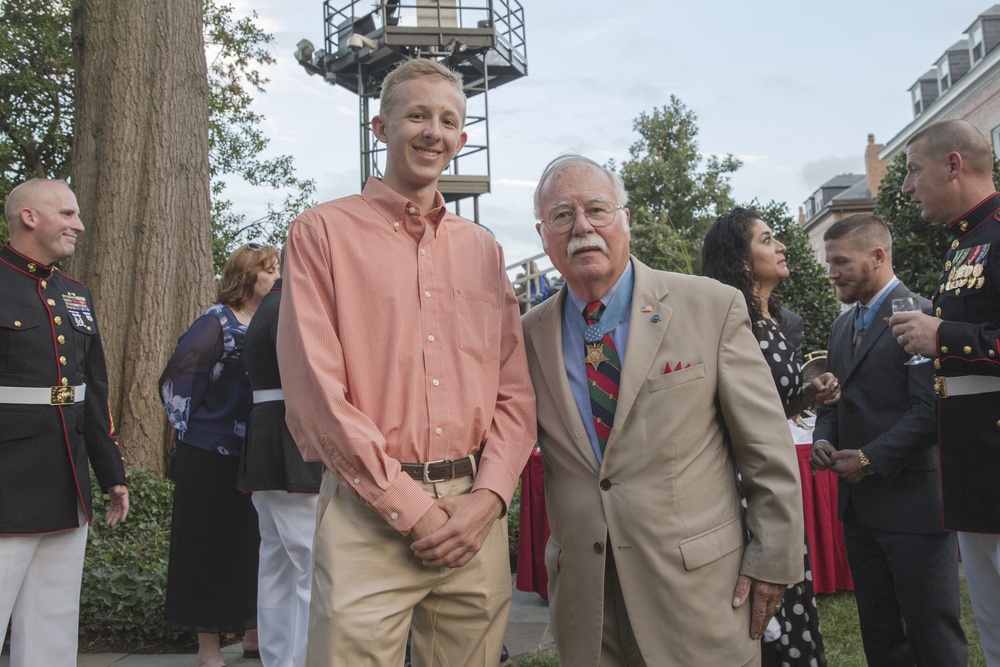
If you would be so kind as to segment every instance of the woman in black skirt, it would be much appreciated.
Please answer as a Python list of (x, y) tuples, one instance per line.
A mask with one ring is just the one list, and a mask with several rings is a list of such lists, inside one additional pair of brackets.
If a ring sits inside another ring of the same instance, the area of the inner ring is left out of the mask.
[[(840, 398), (839, 383), (831, 373), (825, 373), (804, 386), (801, 371), (802, 317), (780, 306), (772, 293), (790, 274), (784, 255), (785, 248), (759, 214), (749, 209), (737, 208), (715, 220), (707, 233), (702, 248), (702, 273), (739, 289), (744, 295), (757, 340), (768, 364), (786, 415), (791, 417), (820, 402), (834, 403)], [(782, 604), (765, 635), (764, 653), (773, 657), (769, 662), (766, 656), (763, 664), (781, 667), (824, 667), (826, 662), (813, 589), (808, 547), (803, 535), (806, 578), (801, 583), (788, 585)]]
[(242, 353), (246, 326), (278, 275), (279, 259), (276, 248), (251, 243), (238, 248), (228, 259), (218, 289), (218, 300), (185, 331), (159, 380), (160, 394), (171, 425), (177, 430), (177, 444), (171, 467), (175, 486), (166, 601), (167, 621), (170, 626), (198, 633), (198, 667), (224, 666), (219, 633), (244, 631), (243, 646), (245, 655), (257, 655), (256, 596), (259, 538), (256, 513), (250, 498), (237, 490), (236, 481), (252, 394)]

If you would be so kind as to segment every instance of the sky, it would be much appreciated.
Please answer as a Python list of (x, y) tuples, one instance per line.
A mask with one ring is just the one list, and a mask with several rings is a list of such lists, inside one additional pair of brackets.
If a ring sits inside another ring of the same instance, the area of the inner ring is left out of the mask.
[[(489, 92), (489, 119), (492, 192), (480, 197), (480, 218), (502, 244), (508, 264), (541, 252), (530, 201), (539, 175), (548, 161), (565, 152), (577, 152), (601, 162), (627, 159), (629, 147), (638, 138), (632, 127), (635, 117), (667, 104), (673, 94), (698, 117), (700, 151), (704, 156), (734, 154), (744, 165), (731, 177), (736, 201), (784, 201), (792, 213), (825, 181), (841, 173), (864, 173), (863, 153), (870, 133), (878, 143), (886, 143), (913, 119), (908, 90), (991, 4), (985, 0), (843, 0), (836, 2), (757, 0), (615, 0), (521, 0), (525, 18), (528, 75)], [(230, 0), (239, 12), (257, 11), (259, 25), (274, 36), (276, 64), (265, 71), (271, 80), (254, 108), (264, 115), (270, 155), (292, 155), (299, 175), (316, 180), (318, 202), (360, 191), (358, 96), (306, 73), (291, 55), (302, 37), (321, 48), (323, 41), (323, 0)], [(234, 185), (229, 192), (238, 209), (252, 219), (262, 216), (268, 202), (282, 199), (275, 193)], [(471, 218), (471, 199), (461, 212)], [(338, 9), (350, 2), (331, 0)]]

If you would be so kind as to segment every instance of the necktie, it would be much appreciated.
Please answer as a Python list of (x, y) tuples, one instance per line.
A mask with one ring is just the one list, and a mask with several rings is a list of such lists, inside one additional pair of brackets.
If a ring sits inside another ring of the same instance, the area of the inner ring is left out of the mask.
[[(587, 355), (585, 359), (593, 419), (600, 450), (603, 455), (613, 427), (615, 411), (619, 393), (621, 363), (610, 333), (606, 333), (600, 342), (586, 344)], [(588, 325), (598, 322), (606, 307), (598, 301), (587, 304), (584, 315)]]
[(866, 329), (864, 325), (865, 316), (869, 309), (865, 306), (859, 306), (854, 318), (854, 323), (855, 335), (853, 345), (854, 349), (857, 349), (860, 345)]

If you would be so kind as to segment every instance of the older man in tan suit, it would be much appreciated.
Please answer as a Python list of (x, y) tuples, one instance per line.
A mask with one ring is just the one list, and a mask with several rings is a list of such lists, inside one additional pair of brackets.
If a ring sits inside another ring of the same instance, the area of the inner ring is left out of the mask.
[[(801, 499), (795, 453), (772, 378), (751, 330), (744, 299), (736, 290), (709, 279), (656, 271), (629, 256), (629, 215), (624, 188), (616, 174), (581, 156), (562, 156), (546, 167), (535, 193), (535, 211), (545, 252), (566, 279), (567, 289), (523, 316), (528, 362), (537, 397), (539, 435), (546, 471), (546, 501), (552, 535), (545, 551), (553, 632), (562, 664), (575, 666), (739, 666), (759, 664), (759, 640), (787, 585), (803, 578)], [(744, 513), (735, 473), (741, 472), (747, 508)]]

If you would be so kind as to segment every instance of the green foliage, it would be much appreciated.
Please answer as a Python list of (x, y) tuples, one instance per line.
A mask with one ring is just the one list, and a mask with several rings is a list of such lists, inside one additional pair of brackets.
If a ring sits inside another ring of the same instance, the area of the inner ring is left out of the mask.
[[(630, 157), (617, 169), (629, 194), (629, 208), (631, 212), (631, 252), (653, 268), (691, 273), (699, 272), (701, 242), (708, 227), (717, 216), (734, 206), (729, 176), (743, 164), (729, 153), (723, 159), (712, 155), (703, 161), (697, 140), (697, 117), (676, 96), (671, 96), (669, 104), (640, 115), (632, 125), (640, 137), (630, 148)], [(616, 165), (612, 162), (608, 166), (615, 171)]]
[[(254, 93), (263, 94), (268, 81), (260, 69), (276, 62), (270, 51), (274, 37), (255, 25), (256, 13), (248, 17), (236, 18), (233, 6), (219, 4), (214, 0), (205, 0), (205, 39), (207, 48), (215, 54), (208, 63), (209, 81), (211, 87), (209, 125), (211, 187), (213, 199), (213, 266), (217, 275), (221, 274), (225, 260), (236, 247), (252, 239), (275, 245), (283, 244), (291, 220), (303, 209), (314, 204), (310, 198), (315, 189), (315, 181), (297, 178), (291, 156), (262, 157), (269, 143), (263, 129), (263, 117), (253, 110)], [(280, 205), (268, 204), (266, 215), (249, 222), (245, 216), (234, 212), (232, 202), (224, 197), (227, 175), (235, 175), (251, 185), (287, 192)]]
[[(938, 286), (942, 271), (942, 260), (953, 238), (946, 225), (939, 221), (924, 221), (917, 208), (902, 191), (902, 184), (906, 174), (906, 154), (901, 151), (894, 157), (880, 186), (875, 203), (875, 214), (887, 222), (893, 235), (893, 267), (896, 274), (911, 290), (930, 298)], [(1000, 161), (994, 160), (994, 182), (1000, 185)]]
[[(213, 265), (218, 274), (229, 252), (250, 239), (273, 244), (283, 243), (289, 222), (303, 209), (310, 205), (315, 182), (297, 178), (291, 156), (263, 157), (269, 142), (263, 131), (264, 118), (253, 110), (254, 94), (264, 93), (265, 78), (260, 69), (275, 63), (270, 51), (274, 38), (256, 25), (256, 14), (238, 18), (233, 7), (214, 0), (204, 0), (204, 34), (208, 51), (210, 171), (213, 206)], [(73, 0), (24, 0), (0, 2), (0, 201), (4, 200), (15, 184), (37, 175), (64, 179), (69, 174), (72, 155), (74, 78), (70, 16)], [(252, 221), (233, 211), (233, 203), (224, 196), (227, 182), (234, 180), (281, 193), (282, 201), (268, 204), (266, 214)], [(6, 221), (0, 218), (0, 243), (8, 239)]]
[(518, 550), (519, 528), (519, 523), (521, 508), (521, 499), (520, 497), (521, 487), (518, 483), (511, 501), (508, 506), (508, 511), (507, 515), (508, 523), (508, 546), (512, 565), (516, 560)]
[(804, 320), (803, 350), (805, 354), (818, 350), (826, 350), (831, 325), (840, 310), (825, 269), (817, 262), (814, 252), (807, 236), (790, 212), (786, 204), (772, 201), (762, 206), (754, 202), (744, 206), (757, 210), (771, 227), (775, 235), (786, 247), (786, 259), (790, 272), (790, 277), (782, 282), (775, 295), (784, 306), (802, 316)]
[(131, 651), (153, 644), (175, 641), (180, 634), (166, 626), (165, 597), (173, 495), (173, 484), (158, 474), (144, 469), (129, 473), (130, 512), (127, 520), (110, 529), (103, 523), (109, 500), (92, 481), (95, 518), (89, 532), (82, 583), (80, 615), (81, 648), (90, 650), (94, 648), (125, 647)]
[[(4, 201), (12, 188), (21, 181), (36, 177), (66, 178), (69, 173), (69, 156), (72, 139), (72, 110), (73, 92), (72, 45), (70, 30), (70, 0), (19, 0), (15, 2), (0, 2), (0, 202)], [(0, 244), (9, 238), (6, 220), (0, 216)]]

